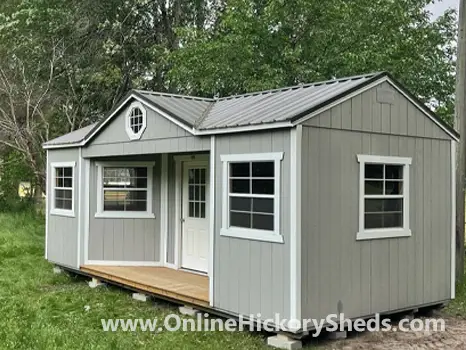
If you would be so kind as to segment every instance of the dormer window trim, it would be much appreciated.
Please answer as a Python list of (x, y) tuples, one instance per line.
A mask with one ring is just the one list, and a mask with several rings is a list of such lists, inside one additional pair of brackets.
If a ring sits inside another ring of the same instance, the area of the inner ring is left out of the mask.
[(141, 102), (135, 100), (129, 107), (126, 114), (126, 119), (125, 123), (126, 127), (126, 132), (130, 140), (140, 140), (147, 126), (147, 113), (146, 109)]

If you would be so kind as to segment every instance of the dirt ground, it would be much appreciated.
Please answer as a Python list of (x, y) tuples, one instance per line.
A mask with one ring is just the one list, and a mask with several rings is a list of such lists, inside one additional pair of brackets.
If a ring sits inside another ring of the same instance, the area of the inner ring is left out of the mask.
[(348, 335), (347, 339), (339, 341), (330, 341), (326, 344), (320, 344), (323, 349), (348, 350), (364, 350), (368, 349), (381, 350), (406, 350), (459, 349), (466, 349), (466, 320), (438, 315), (432, 316), (436, 318), (442, 317), (445, 321), (446, 326), (444, 331), (405, 332), (397, 331), (352, 333)]

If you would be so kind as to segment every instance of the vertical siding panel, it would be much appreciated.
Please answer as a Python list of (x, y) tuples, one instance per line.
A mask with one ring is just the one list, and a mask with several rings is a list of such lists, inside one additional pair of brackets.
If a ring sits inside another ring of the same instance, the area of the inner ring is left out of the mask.
[(159, 246), (156, 242), (155, 235), (156, 233), (150, 219), (141, 220), (141, 224), (143, 224), (141, 235), (144, 239), (143, 240), (144, 244), (142, 248), (143, 252), (142, 260), (147, 261), (156, 261), (155, 254), (156, 248), (157, 250)]
[(352, 105), (351, 100), (347, 100), (341, 104), (342, 110), (342, 129), (351, 129), (352, 113)]
[[(371, 305), (370, 314), (382, 310), (390, 310), (390, 299), (389, 294), (390, 290), (385, 283), (380, 283), (380, 281), (389, 281), (390, 275), (390, 240), (374, 240), (370, 241), (371, 253)], [(376, 155), (386, 155), (390, 147), (390, 140), (388, 135), (379, 135), (371, 134), (371, 154)], [(382, 104), (378, 104), (379, 110)]]
[(391, 124), (391, 120), (390, 105), (388, 104), (381, 104), (382, 116), (382, 133), (388, 133), (390, 132)]
[(124, 257), (126, 261), (132, 261), (133, 259), (134, 243), (133, 237), (134, 227), (133, 220), (131, 219), (129, 220), (124, 220), (124, 247), (125, 245)]
[(342, 108), (341, 104), (339, 104), (331, 109), (331, 128), (336, 129), (341, 129), (342, 125)]
[(229, 284), (229, 308), (239, 311), (239, 289), (240, 287), (238, 281), (240, 280), (239, 269), (237, 268), (237, 262), (236, 260), (238, 256), (238, 252), (242, 250), (240, 246), (240, 243), (238, 239), (230, 239), (229, 250), (229, 262), (231, 263), (235, 260), (236, 268), (230, 270), (229, 274), (230, 279), (228, 280)]
[[(271, 243), (261, 244), (260, 251), (260, 265), (262, 269), (261, 280), (261, 287), (263, 291), (272, 291), (276, 286), (274, 286), (272, 278), (273, 278), (272, 263), (274, 258), (272, 254), (272, 250)], [(261, 295), (261, 309), (264, 317), (269, 311), (274, 309), (273, 305), (272, 294), (273, 293), (269, 292)]]
[[(358, 315), (361, 308), (361, 286), (362, 282), (361, 269), (361, 248), (359, 244), (352, 245), (350, 253), (351, 255), (351, 270), (350, 274), (351, 286), (351, 298), (350, 300), (351, 312), (348, 317), (353, 317)], [(362, 138), (360, 134), (353, 138), (349, 136), (351, 146), (348, 147), (354, 151), (352, 158), (351, 167), (348, 173), (353, 174), (354, 181), (353, 186), (349, 186), (350, 188), (349, 196), (352, 200), (352, 205), (348, 208), (350, 217), (354, 219), (357, 224), (359, 209), (358, 203), (359, 193), (359, 165), (356, 159), (356, 155), (359, 154), (364, 153), (362, 146)], [(353, 240), (354, 238), (354, 232), (357, 232), (358, 226), (356, 225), (353, 229)]]
[(370, 132), (373, 128), (372, 123), (372, 92), (373, 91), (369, 90), (362, 94), (362, 130)]
[[(322, 296), (319, 285), (319, 273), (321, 270), (321, 242), (323, 238), (319, 229), (320, 215), (319, 207), (313, 203), (320, 203), (320, 173), (318, 163), (320, 151), (320, 141), (319, 134), (321, 130), (307, 127), (309, 140), (307, 166), (307, 172), (308, 176), (303, 176), (303, 178), (309, 178), (308, 187), (308, 192), (302, 196), (306, 202), (306, 209), (302, 213), (302, 218), (308, 218), (306, 227), (303, 231), (308, 235), (308, 244), (306, 254), (308, 258), (308, 263), (307, 267), (308, 271), (306, 289), (305, 293), (307, 302), (307, 307), (311, 314), (319, 314), (319, 302)], [(350, 115), (345, 118), (350, 120)]]
[(372, 132), (376, 133), (380, 133), (382, 130), (382, 104), (378, 103), (377, 98), (377, 89), (371, 89), (370, 91), (372, 95), (371, 107), (372, 123)]
[[(360, 262), (361, 276), (360, 311), (362, 315), (366, 315), (370, 313), (371, 303), (370, 304), (371, 296), (371, 241), (360, 241)], [(371, 145), (371, 135), (367, 133), (362, 135), (362, 149), (364, 154), (372, 154)], [(358, 201), (353, 205), (358, 206)], [(359, 177), (359, 170), (357, 173), (357, 177)]]
[(103, 233), (104, 239), (104, 251), (103, 260), (113, 260), (114, 244), (114, 238), (113, 234), (114, 232), (113, 227), (114, 219), (102, 219), (103, 221), (103, 225), (104, 229)]
[[(273, 285), (286, 285), (286, 280), (289, 274), (290, 255), (285, 253), (289, 251), (289, 247), (282, 244), (272, 244), (272, 256), (274, 257), (272, 261), (272, 281)], [(290, 192), (290, 184), (289, 167), (283, 165), (283, 162), (290, 162), (290, 154), (282, 162), (281, 170), (280, 197), (281, 202), (280, 225), (280, 232), (286, 239), (289, 237), (290, 219), (289, 211), (281, 209), (289, 206), (290, 200), (289, 196)], [(289, 293), (290, 288), (285, 288), (281, 290), (274, 288), (272, 294), (273, 306), (269, 313), (278, 312), (285, 315), (289, 313), (290, 298)], [(271, 147), (272, 151), (277, 152), (281, 151), (290, 147), (290, 133), (282, 133), (278, 134), (274, 134), (271, 139), (272, 143)], [(330, 126), (330, 111), (327, 120)]]
[(425, 220), (424, 239), (423, 265), (424, 285), (424, 296), (426, 301), (432, 300), (432, 259), (431, 255), (432, 233), (432, 215), (437, 215), (431, 211), (433, 198), (432, 193), (431, 179), (432, 177), (432, 166), (430, 157), (432, 153), (432, 140), (426, 139), (424, 141), (424, 187), (423, 210)]
[(424, 139), (416, 139), (415, 142), (416, 153), (413, 162), (413, 166), (416, 181), (411, 185), (414, 185), (416, 189), (416, 194), (415, 205), (417, 213), (415, 227), (413, 233), (416, 249), (415, 253), (416, 261), (416, 284), (418, 287), (416, 291), (418, 300), (425, 300), (424, 296), (425, 290), (424, 277), (424, 238), (425, 234), (424, 219), (427, 215), (424, 211), (424, 184), (426, 175), (424, 171)]
[[(407, 286), (408, 294), (408, 304), (412, 305), (416, 304), (419, 286), (415, 281), (417, 277), (416, 266), (416, 253), (417, 255), (416, 239), (417, 231), (416, 233), (417, 202), (417, 186), (418, 178), (416, 175), (416, 171), (415, 167), (417, 166), (416, 161), (416, 140), (413, 138), (407, 138), (407, 154), (412, 156), (412, 163), (410, 167), (410, 189), (409, 193), (410, 203), (410, 227), (412, 236), (406, 240), (407, 252), (406, 251), (408, 262), (407, 266), (408, 276), (407, 278), (408, 282)], [(408, 133), (409, 131), (409, 123), (408, 125)]]
[(434, 128), (436, 127), (434, 123), (428, 120), (425, 120), (424, 128), (424, 132), (423, 136), (428, 138), (432, 138), (434, 133)]
[(114, 222), (114, 251), (113, 256), (115, 260), (120, 261), (124, 261), (124, 252), (125, 248), (124, 243), (124, 234), (123, 221), (119, 220)]
[(416, 135), (424, 135), (425, 125), (427, 121), (426, 118), (420, 118), (414, 110), (412, 110), (413, 112), (412, 119), (413, 117), (416, 121)]
[[(339, 173), (340, 188), (342, 192), (338, 197), (340, 202), (339, 211), (342, 220), (337, 220), (341, 226), (338, 231), (341, 241), (341, 257), (340, 261), (341, 279), (341, 298), (343, 305), (343, 312), (348, 316), (355, 315), (356, 311), (352, 301), (352, 293), (354, 281), (351, 274), (352, 268), (352, 252), (357, 230), (353, 230), (350, 224), (353, 220), (355, 212), (354, 213), (355, 204), (353, 199), (350, 195), (354, 187), (358, 188), (359, 179), (358, 175), (347, 177), (355, 168), (355, 162), (357, 171), (360, 171), (353, 153), (356, 153), (355, 146), (348, 133), (342, 134), (338, 132), (339, 139), (338, 143), (340, 150), (341, 171)], [(311, 189), (320, 187), (318, 181), (311, 184)], [(312, 193), (307, 200), (311, 203), (313, 203)], [(316, 228), (315, 231), (318, 237), (322, 231)], [(317, 159), (313, 155), (312, 159)], [(312, 241), (308, 244), (313, 245)], [(318, 269), (315, 273), (319, 273)], [(348, 224), (350, 228), (348, 231)]]
[[(216, 256), (218, 257), (216, 266), (219, 272), (214, 275), (218, 283), (216, 290), (215, 289), (216, 295), (214, 301), (219, 307), (226, 310), (230, 309), (230, 295), (233, 291), (230, 291), (230, 272), (229, 268), (230, 260), (230, 241), (232, 240), (225, 237), (218, 237), (221, 226), (221, 220), (219, 220), (217, 227), (216, 234), (218, 238), (218, 244), (219, 248), (216, 252)], [(227, 154), (234, 153), (230, 148), (231, 136), (226, 136), (222, 138), (217, 138), (218, 153), (217, 158), (217, 162), (218, 166), (217, 170), (217, 183), (218, 185), (216, 193), (217, 198), (216, 203), (220, 204), (217, 209), (217, 216), (221, 218), (222, 217), (223, 203), (223, 191), (222, 184), (224, 175), (220, 158), (221, 154)], [(226, 259), (226, 263), (222, 262)]]
[[(334, 263), (331, 268), (328, 275), (330, 279), (330, 298), (331, 306), (330, 310), (336, 313), (338, 312), (338, 304), (340, 300), (340, 291), (347, 286), (342, 283), (342, 274), (340, 269), (335, 268), (341, 266), (342, 254), (342, 248), (341, 243), (342, 239), (341, 220), (335, 220), (331, 214), (327, 214), (329, 221), (329, 225), (330, 229), (327, 234), (330, 240), (330, 253), (334, 258)], [(329, 201), (330, 213), (333, 213), (338, 210), (341, 202), (338, 195), (342, 191), (341, 187), (340, 176), (343, 171), (341, 162), (330, 161), (329, 168), (330, 173), (328, 174), (329, 180), (329, 186), (327, 194), (332, 194), (327, 196)], [(339, 132), (331, 129), (329, 141), (330, 141), (329, 148), (330, 146), (329, 158), (338, 159), (342, 157), (341, 153)]]
[(352, 130), (361, 130), (362, 128), (362, 95), (358, 95), (351, 99), (352, 106), (351, 119), (351, 126)]
[[(397, 238), (398, 244), (399, 263), (398, 270), (398, 299), (399, 307), (408, 307), (408, 289), (410, 284), (408, 279), (409, 267), (409, 261), (411, 257), (412, 251), (409, 251), (408, 248), (409, 242), (413, 239), (409, 238)], [(409, 156), (408, 152), (409, 148), (408, 139), (405, 137), (399, 137), (398, 144), (399, 149), (398, 154), (401, 156)], [(403, 129), (403, 124), (399, 126)], [(407, 125), (406, 128), (407, 131)]]
[[(399, 269), (399, 241), (396, 239), (390, 239), (390, 303), (390, 309), (395, 309), (399, 307), (398, 293), (399, 283), (399, 277), (398, 273)], [(389, 142), (390, 140), (390, 155), (396, 156), (399, 155), (399, 137), (397, 136), (390, 135)]]
[(320, 115), (318, 119), (319, 121), (319, 126), (325, 128), (329, 128), (331, 125), (331, 114), (330, 110), (327, 110)]
[(408, 100), (401, 95), (399, 94), (395, 94), (395, 100), (397, 104), (397, 105), (393, 106), (395, 110), (397, 109), (398, 120), (399, 134), (404, 135), (408, 134)]
[(390, 133), (394, 134), (395, 135), (399, 135), (401, 132), (400, 117), (399, 112), (399, 99), (397, 95), (395, 95), (395, 104), (387, 104), (390, 110)]
[(407, 107), (406, 111), (407, 117), (407, 134), (410, 136), (416, 136), (417, 134), (417, 123), (416, 119), (419, 119), (416, 117), (416, 113), (418, 113), (413, 104), (407, 102)]
[(147, 243), (146, 241), (145, 243), (144, 226), (144, 220), (136, 219), (134, 219), (133, 241), (134, 245), (133, 256), (134, 261), (139, 261), (144, 260), (144, 248)]
[[(320, 149), (318, 161), (320, 174), (319, 193), (320, 206), (319, 207), (319, 227), (327, 227), (332, 217), (328, 214), (332, 212), (330, 200), (331, 187), (332, 185), (329, 178), (331, 172), (330, 165), (331, 161), (330, 154), (330, 142), (331, 132), (330, 130), (320, 129), (319, 134), (319, 144)], [(326, 310), (333, 309), (332, 301), (330, 300), (332, 287), (331, 272), (332, 267), (328, 265), (321, 265), (320, 274), (318, 275), (320, 295), (321, 299), (319, 305), (319, 315), (323, 313)], [(329, 237), (330, 231), (326, 235), (321, 237), (320, 248), (321, 253), (325, 256), (330, 256), (332, 253), (331, 238)]]

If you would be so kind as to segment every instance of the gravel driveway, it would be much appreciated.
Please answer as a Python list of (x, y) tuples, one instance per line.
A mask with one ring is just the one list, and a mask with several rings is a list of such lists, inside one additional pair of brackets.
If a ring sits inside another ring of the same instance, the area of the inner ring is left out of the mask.
[[(368, 349), (379, 350), (400, 350), (405, 349), (409, 350), (456, 349), (466, 349), (466, 320), (462, 319), (443, 316), (446, 326), (445, 331), (405, 332), (398, 331), (351, 333), (347, 339), (339, 341), (330, 341), (324, 345), (322, 343), (324, 349), (347, 350), (364, 350)], [(443, 317), (436, 314), (435, 318)]]

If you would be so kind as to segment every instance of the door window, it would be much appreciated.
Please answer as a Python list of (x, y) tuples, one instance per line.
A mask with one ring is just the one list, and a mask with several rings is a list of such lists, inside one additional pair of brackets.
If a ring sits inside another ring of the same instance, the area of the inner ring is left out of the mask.
[(206, 168), (190, 168), (188, 171), (189, 180), (188, 185), (188, 216), (191, 218), (206, 218)]

